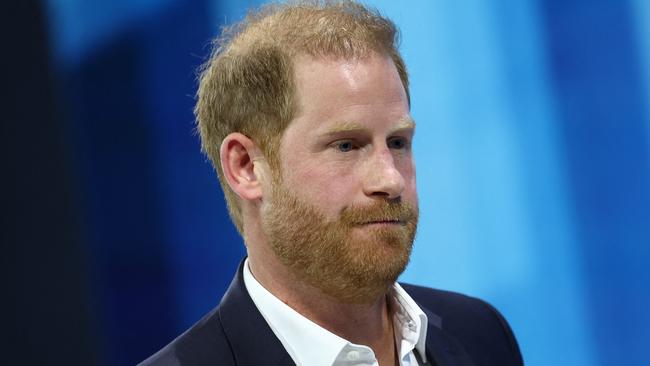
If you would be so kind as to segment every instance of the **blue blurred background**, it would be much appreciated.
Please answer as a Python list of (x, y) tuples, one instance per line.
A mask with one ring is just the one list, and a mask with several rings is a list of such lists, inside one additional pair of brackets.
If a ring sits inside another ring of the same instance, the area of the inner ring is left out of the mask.
[[(412, 79), (412, 112), (418, 124), (415, 146), (422, 217), (413, 258), (401, 280), (471, 294), (489, 300), (505, 314), (518, 337), (527, 365), (650, 365), (650, 47), (650, 1), (614, 0), (394, 1), (366, 1), (394, 20), (402, 31), (402, 48)], [(263, 1), (167, 0), (46, 1), (12, 2), (3, 10), (8, 50), (3, 59), (7, 95), (2, 154), (7, 175), (3, 182), (3, 278), (9, 279), (4, 301), (10, 307), (2, 340), (9, 353), (3, 358), (23, 364), (130, 365), (142, 360), (175, 337), (218, 303), (245, 251), (228, 218), (218, 182), (206, 158), (200, 154), (192, 113), (196, 86), (195, 71), (210, 52), (210, 41), (224, 24), (241, 19), (247, 9)]]

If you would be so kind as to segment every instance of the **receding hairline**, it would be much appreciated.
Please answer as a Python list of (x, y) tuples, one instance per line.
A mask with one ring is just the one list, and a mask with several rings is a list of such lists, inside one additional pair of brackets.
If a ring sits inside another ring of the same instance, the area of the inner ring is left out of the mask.
[[(400, 39), (400, 31), (391, 20), (380, 13), (375, 7), (352, 0), (290, 0), (282, 2), (273, 1), (256, 8), (251, 8), (244, 19), (221, 28), (221, 36), (215, 39), (214, 46), (217, 54), (248, 53), (252, 48), (282, 46), (284, 51), (291, 57), (304, 52), (314, 56), (338, 54), (345, 56), (362, 56), (369, 51), (384, 51), (389, 53), (391, 49), (399, 47)], [(299, 29), (308, 29), (306, 33)], [(287, 27), (286, 23), (294, 23)], [(303, 23), (308, 27), (300, 27)], [(330, 28), (333, 24), (337, 29)]]

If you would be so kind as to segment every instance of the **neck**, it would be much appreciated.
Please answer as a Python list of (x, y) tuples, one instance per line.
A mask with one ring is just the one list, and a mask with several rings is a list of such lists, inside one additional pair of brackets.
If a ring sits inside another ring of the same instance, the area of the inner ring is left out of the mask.
[(252, 274), (260, 284), (279, 299), (299, 313), (325, 329), (353, 343), (367, 346), (373, 349), (380, 365), (393, 365), (395, 358), (395, 342), (392, 318), (385, 293), (377, 297), (374, 301), (360, 304), (342, 302), (301, 281), (282, 265), (271, 250), (259, 252), (251, 251), (249, 245), (249, 264)]

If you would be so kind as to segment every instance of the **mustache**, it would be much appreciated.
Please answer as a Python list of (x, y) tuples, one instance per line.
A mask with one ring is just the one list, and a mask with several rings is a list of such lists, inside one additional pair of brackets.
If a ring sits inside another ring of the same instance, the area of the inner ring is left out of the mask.
[(410, 204), (397, 201), (377, 201), (372, 204), (364, 206), (349, 206), (342, 211), (340, 221), (349, 225), (361, 225), (373, 222), (397, 222), (401, 224), (411, 223), (417, 219), (418, 215), (418, 208)]

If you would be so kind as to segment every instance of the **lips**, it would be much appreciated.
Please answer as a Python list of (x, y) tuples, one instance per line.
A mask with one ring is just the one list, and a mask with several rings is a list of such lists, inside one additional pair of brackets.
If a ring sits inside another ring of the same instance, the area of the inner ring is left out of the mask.
[(380, 219), (378, 220), (371, 220), (360, 223), (360, 225), (383, 224), (396, 224), (403, 225), (405, 222), (405, 220), (397, 219)]
[(364, 226), (391, 227), (416, 225), (417, 221), (417, 207), (408, 204), (395, 201), (377, 201), (369, 206), (350, 206), (345, 208), (341, 214), (340, 221), (348, 226), (355, 226), (360, 227)]

